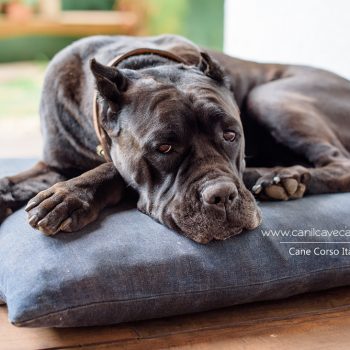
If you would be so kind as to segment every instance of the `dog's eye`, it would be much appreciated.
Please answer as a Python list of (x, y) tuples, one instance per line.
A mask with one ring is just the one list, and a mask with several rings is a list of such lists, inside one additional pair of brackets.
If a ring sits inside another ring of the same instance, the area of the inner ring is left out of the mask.
[(172, 145), (167, 144), (163, 144), (159, 146), (158, 149), (159, 152), (164, 154), (168, 153), (172, 151)]
[(225, 132), (224, 130), (223, 136), (226, 141), (232, 142), (234, 141), (236, 137), (236, 133), (230, 130), (226, 130)]

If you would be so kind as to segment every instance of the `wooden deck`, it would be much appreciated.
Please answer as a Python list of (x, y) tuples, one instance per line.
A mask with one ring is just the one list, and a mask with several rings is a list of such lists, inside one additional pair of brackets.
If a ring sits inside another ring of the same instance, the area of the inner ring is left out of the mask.
[(36, 16), (27, 21), (19, 22), (0, 17), (0, 39), (25, 35), (63, 35), (86, 36), (98, 34), (101, 35), (106, 34), (134, 34), (139, 19), (136, 14), (129, 12), (125, 12), (91, 11), (64, 11), (55, 20), (46, 18), (42, 16)]
[(334, 349), (341, 350), (350, 348), (350, 287), (335, 289), (323, 292), (307, 294), (279, 301), (267, 302), (236, 306), (230, 308), (195, 314), (162, 319), (130, 323), (113, 326), (101, 327), (58, 329), (40, 329), (16, 328), (8, 323), (6, 310), (4, 306), (0, 307), (0, 350), (63, 349), (110, 349), (137, 350), (180, 349), (185, 350), (270, 349)]

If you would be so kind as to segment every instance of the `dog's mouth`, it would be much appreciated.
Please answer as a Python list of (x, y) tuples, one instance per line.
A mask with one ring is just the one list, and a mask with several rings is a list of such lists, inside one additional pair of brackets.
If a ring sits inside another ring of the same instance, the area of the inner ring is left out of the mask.
[(176, 219), (172, 216), (166, 223), (169, 227), (178, 232), (199, 243), (206, 244), (213, 240), (223, 241), (231, 238), (240, 234), (244, 231), (249, 230), (253, 230), (261, 224), (262, 220), (261, 213), (259, 209), (258, 209), (249, 216), (249, 224), (242, 226), (233, 226), (233, 223), (229, 222), (215, 224), (213, 220), (213, 224), (210, 228), (206, 227), (200, 227), (200, 225), (196, 225), (191, 223), (190, 225), (182, 222)]
[(258, 227), (261, 223), (262, 219), (261, 212), (250, 192), (246, 189), (240, 193), (232, 205), (219, 210), (210, 206), (205, 205), (197, 198), (190, 193), (185, 195), (182, 199), (176, 199), (168, 205), (161, 221), (167, 226), (176, 231), (199, 243), (207, 243), (213, 240), (226, 240), (241, 233), (245, 230), (252, 230)]

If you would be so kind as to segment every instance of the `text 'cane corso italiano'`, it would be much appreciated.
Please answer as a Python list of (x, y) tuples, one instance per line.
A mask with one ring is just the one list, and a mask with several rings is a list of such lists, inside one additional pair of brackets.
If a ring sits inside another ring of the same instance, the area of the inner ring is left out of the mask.
[(308, 67), (276, 64), (259, 64), (241, 60), (216, 52), (205, 53), (198, 47), (182, 37), (167, 35), (156, 37), (97, 36), (80, 40), (65, 49), (54, 58), (49, 66), (44, 84), (40, 110), (44, 143), (43, 160), (31, 169), (18, 175), (0, 180), (0, 220), (29, 201), (27, 208), (30, 225), (48, 235), (78, 230), (96, 219), (104, 207), (118, 204), (129, 185), (139, 193), (137, 208), (158, 221), (198, 242), (205, 243), (213, 239), (223, 240), (244, 230), (257, 228), (261, 221), (261, 215), (252, 192), (260, 199), (286, 200), (299, 198), (306, 194), (350, 191), (350, 82), (330, 72)]

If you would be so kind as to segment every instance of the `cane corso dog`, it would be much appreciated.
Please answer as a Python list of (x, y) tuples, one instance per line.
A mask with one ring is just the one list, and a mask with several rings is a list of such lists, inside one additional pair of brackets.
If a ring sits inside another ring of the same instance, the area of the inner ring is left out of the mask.
[[(350, 82), (331, 72), (304, 66), (273, 64), (260, 64), (233, 58), (222, 53), (205, 51), (184, 38), (170, 34), (156, 37), (95, 36), (77, 41), (55, 56), (48, 68), (43, 88), (40, 111), (44, 144), (43, 160), (29, 170), (0, 180), (0, 220), (29, 201), (26, 208), (30, 225), (47, 235), (78, 230), (95, 220), (104, 207), (116, 205), (131, 187), (138, 192), (138, 209), (156, 220), (198, 242), (207, 243), (213, 239), (222, 240), (258, 226), (262, 219), (255, 197), (261, 200), (285, 200), (302, 198), (305, 194), (329, 193), (350, 191)], [(101, 137), (98, 130), (104, 135), (104, 150), (96, 153)], [(127, 54), (115, 64), (108, 63), (123, 54)], [(95, 103), (98, 115), (93, 118)]]

